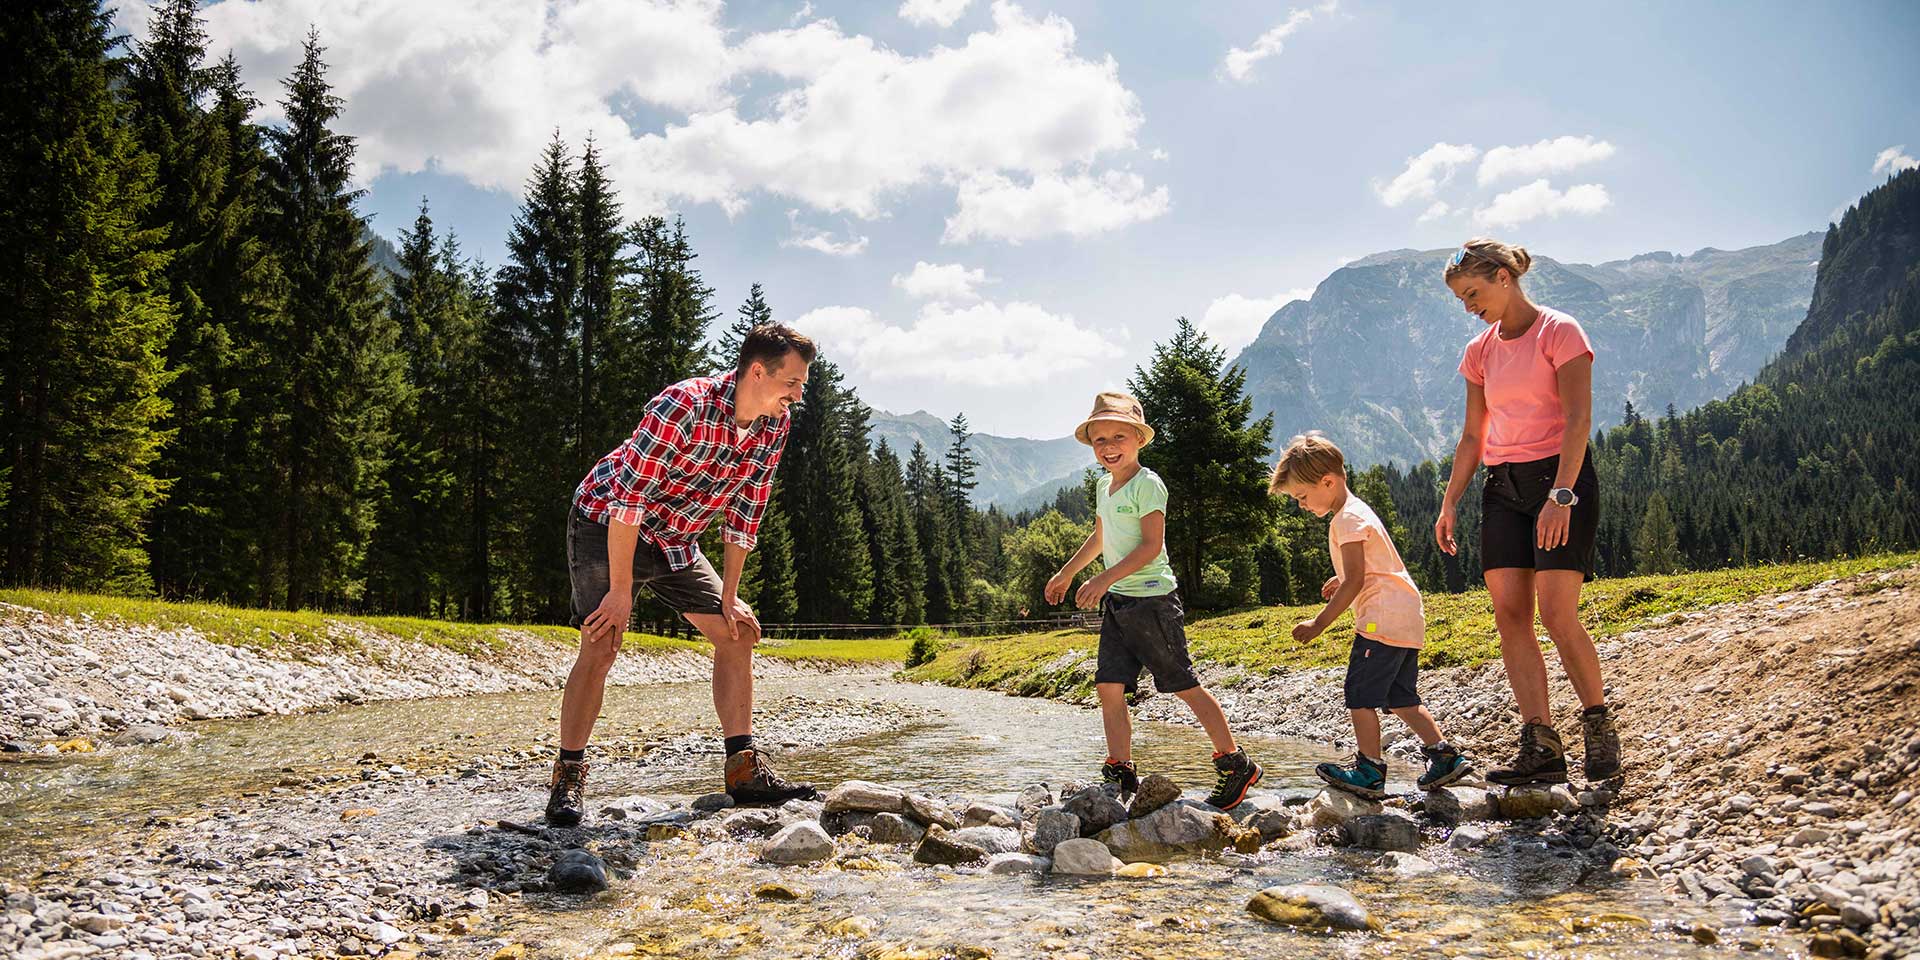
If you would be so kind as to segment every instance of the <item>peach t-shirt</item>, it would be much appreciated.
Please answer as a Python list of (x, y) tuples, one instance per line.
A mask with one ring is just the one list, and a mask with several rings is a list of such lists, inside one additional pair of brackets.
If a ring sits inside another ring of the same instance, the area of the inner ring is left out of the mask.
[(1556, 377), (1558, 368), (1579, 356), (1593, 357), (1592, 345), (1576, 319), (1543, 306), (1537, 319), (1518, 339), (1502, 340), (1496, 323), (1467, 344), (1458, 370), (1470, 382), (1483, 386), (1490, 417), (1482, 461), (1488, 465), (1539, 460), (1559, 454), (1565, 426)]
[(1354, 604), (1356, 632), (1390, 646), (1419, 649), (1424, 643), (1424, 614), (1422, 598), (1382, 522), (1368, 504), (1349, 491), (1344, 505), (1331, 516), (1329, 539), (1335, 575), (1344, 581), (1342, 544), (1364, 540), (1365, 578)]

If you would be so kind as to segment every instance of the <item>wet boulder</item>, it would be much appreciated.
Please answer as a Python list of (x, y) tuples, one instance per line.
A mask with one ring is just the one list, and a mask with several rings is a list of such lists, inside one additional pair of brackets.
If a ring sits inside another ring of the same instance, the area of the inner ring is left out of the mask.
[(1080, 875), (1112, 875), (1123, 865), (1105, 845), (1096, 840), (1083, 838), (1065, 840), (1054, 848), (1053, 861), (1053, 872), (1057, 874)]
[(1500, 817), (1508, 819), (1530, 819), (1550, 816), (1575, 809), (1578, 805), (1570, 790), (1564, 785), (1555, 785), (1551, 787), (1537, 786), (1509, 788), (1497, 797), (1496, 803)]
[(773, 836), (761, 853), (761, 860), (778, 864), (800, 864), (817, 862), (831, 857), (835, 849), (834, 842), (818, 822), (803, 821), (786, 826)]
[(1247, 911), (1263, 920), (1300, 929), (1326, 932), (1376, 930), (1381, 926), (1352, 894), (1339, 887), (1326, 884), (1296, 884), (1270, 887), (1262, 890), (1248, 902)]
[(925, 833), (927, 828), (899, 814), (884, 813), (874, 815), (870, 825), (869, 839), (876, 843), (897, 844), (906, 844), (917, 843)]
[(925, 827), (937, 825), (949, 830), (959, 829), (961, 825), (960, 821), (945, 804), (936, 799), (922, 795), (908, 793), (903, 795), (898, 811)]
[(1116, 791), (1110, 786), (1096, 785), (1084, 788), (1066, 799), (1061, 806), (1080, 819), (1082, 836), (1093, 836), (1128, 818), (1127, 807), (1120, 802)]
[(913, 859), (919, 863), (931, 865), (954, 865), (978, 862), (985, 859), (988, 855), (985, 849), (962, 840), (938, 825), (930, 825), (916, 848)]
[(1142, 779), (1128, 809), (1128, 818), (1133, 819), (1145, 817), (1178, 800), (1181, 794), (1179, 786), (1166, 776), (1155, 772)]
[(957, 840), (980, 848), (989, 854), (996, 854), (1016, 852), (1020, 849), (1021, 837), (1019, 832), (1011, 828), (983, 825), (967, 827), (951, 832), (950, 836)]
[(995, 827), (1016, 827), (1022, 820), (1017, 812), (1008, 808), (986, 803), (975, 803), (968, 806), (962, 816), (962, 827), (988, 826)]
[(1059, 806), (1050, 806), (1039, 811), (1035, 820), (1035, 828), (1030, 842), (1035, 852), (1043, 856), (1050, 855), (1056, 846), (1063, 841), (1080, 837), (1081, 825), (1078, 817)]
[(738, 836), (743, 835), (769, 837), (776, 833), (786, 825), (778, 811), (764, 808), (752, 808), (734, 811), (719, 822), (726, 833)]
[(1498, 810), (1489, 791), (1480, 788), (1452, 786), (1431, 791), (1426, 794), (1424, 802), (1424, 811), (1432, 821), (1445, 826), (1453, 826), (1463, 823), (1492, 819), (1496, 816)]
[(1249, 796), (1227, 813), (1235, 822), (1259, 831), (1263, 841), (1270, 841), (1286, 835), (1292, 828), (1293, 809), (1285, 801), (1283, 797), (1266, 793), (1257, 793)]
[(1307, 815), (1311, 826), (1318, 828), (1339, 827), (1355, 817), (1366, 815), (1377, 815), (1384, 810), (1379, 803), (1336, 790), (1321, 790), (1307, 805)]
[(565, 852), (553, 863), (548, 872), (548, 885), (556, 892), (568, 894), (591, 894), (607, 888), (608, 878), (606, 865), (600, 858), (583, 849), (574, 849)]
[(865, 829), (864, 835), (871, 837), (871, 825), (883, 814), (865, 811), (841, 810), (825, 813), (819, 820), (820, 825), (831, 836), (838, 837)]
[(1179, 801), (1165, 806), (1144, 817), (1119, 823), (1097, 836), (1114, 855), (1127, 862), (1145, 861), (1160, 862), (1184, 854), (1219, 850), (1233, 843), (1239, 829), (1228, 816), (1207, 805), (1192, 801)]
[(902, 811), (903, 795), (899, 790), (860, 780), (844, 781), (827, 793), (823, 812), (829, 814), (848, 811), (880, 813)]
[(994, 854), (987, 862), (988, 873), (1001, 874), (1046, 873), (1052, 863), (1048, 858), (1013, 852)]
[(1036, 783), (1025, 788), (1017, 800), (1014, 808), (1021, 822), (1030, 822), (1036, 817), (1041, 809), (1055, 805), (1057, 799), (1052, 787), (1045, 783)]
[(1358, 816), (1347, 821), (1340, 829), (1343, 837), (1349, 845), (1370, 850), (1412, 852), (1418, 850), (1420, 843), (1419, 824), (1409, 816), (1399, 811), (1390, 811), (1379, 814)]

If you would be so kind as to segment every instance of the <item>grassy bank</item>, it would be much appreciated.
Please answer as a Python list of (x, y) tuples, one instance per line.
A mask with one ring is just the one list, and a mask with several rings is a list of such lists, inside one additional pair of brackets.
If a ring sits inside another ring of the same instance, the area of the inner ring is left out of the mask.
[[(1825, 562), (1751, 567), (1717, 571), (1601, 580), (1587, 585), (1581, 607), (1584, 622), (1597, 637), (1613, 636), (1639, 627), (1662, 615), (1801, 589), (1829, 579), (1920, 565), (1920, 552)], [(1090, 677), (1072, 668), (1097, 645), (1097, 635), (1084, 629), (952, 641), (931, 661), (906, 671), (908, 678), (1038, 696), (1089, 695)], [(1318, 606), (1263, 607), (1188, 622), (1186, 630), (1195, 660), (1234, 666), (1251, 675), (1345, 664), (1354, 628), (1350, 612), (1316, 640), (1303, 644), (1292, 640), (1292, 625), (1317, 613)], [(1423, 667), (1465, 666), (1499, 658), (1499, 645), (1488, 595), (1483, 591), (1426, 596), (1427, 640), (1421, 659)]]
[[(296, 655), (302, 651), (348, 651), (362, 648), (368, 639), (384, 637), (423, 642), (477, 657), (504, 650), (515, 643), (542, 642), (573, 646), (579, 631), (561, 626), (462, 623), (409, 617), (359, 617), (308, 611), (280, 611), (55, 591), (12, 589), (0, 591), (0, 603), (32, 608), (55, 616), (95, 619), (163, 629), (190, 628), (212, 642), (263, 649), (280, 648)], [(815, 660), (850, 663), (900, 661), (905, 658), (908, 640), (882, 639), (874, 640), (788, 640), (763, 642), (760, 654), (794, 660)], [(706, 643), (630, 631), (622, 650), (709, 651)]]

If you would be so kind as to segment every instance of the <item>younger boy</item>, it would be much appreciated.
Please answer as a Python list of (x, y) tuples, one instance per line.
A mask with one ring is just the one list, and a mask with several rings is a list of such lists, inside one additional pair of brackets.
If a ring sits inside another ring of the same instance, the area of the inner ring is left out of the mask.
[(1331, 786), (1372, 800), (1386, 796), (1379, 709), (1384, 707), (1407, 724), (1421, 739), (1429, 766), (1417, 784), (1428, 791), (1455, 782), (1473, 771), (1466, 759), (1446, 741), (1416, 692), (1418, 651), (1424, 644), (1424, 613), (1421, 597), (1385, 527), (1371, 508), (1347, 488), (1342, 451), (1317, 431), (1293, 437), (1276, 466), (1270, 484), (1271, 494), (1287, 494), (1315, 516), (1330, 516), (1329, 543), (1335, 574), (1320, 591), (1329, 602), (1317, 617), (1294, 626), (1292, 636), (1302, 644), (1319, 636), (1351, 604), (1355, 610), (1356, 632), (1345, 682), (1345, 703), (1351, 713), (1357, 748), (1352, 764), (1319, 763), (1315, 772)]
[(1048, 603), (1061, 603), (1076, 574), (1100, 554), (1106, 568), (1079, 588), (1074, 601), (1082, 610), (1101, 604), (1103, 612), (1095, 678), (1108, 750), (1101, 777), (1124, 795), (1135, 793), (1139, 781), (1131, 757), (1131, 728), (1126, 696), (1135, 690), (1143, 667), (1151, 671), (1157, 690), (1178, 696), (1190, 707), (1212, 741), (1217, 782), (1206, 802), (1224, 811), (1238, 805), (1264, 772), (1236, 745), (1220, 705), (1199, 683), (1187, 648), (1181, 604), (1174, 594), (1177, 584), (1164, 547), (1167, 489), (1157, 474), (1139, 464), (1139, 451), (1154, 438), (1137, 399), (1124, 393), (1106, 392), (1097, 395), (1092, 414), (1075, 429), (1075, 437), (1090, 446), (1109, 477), (1098, 484), (1094, 532), (1044, 588)]

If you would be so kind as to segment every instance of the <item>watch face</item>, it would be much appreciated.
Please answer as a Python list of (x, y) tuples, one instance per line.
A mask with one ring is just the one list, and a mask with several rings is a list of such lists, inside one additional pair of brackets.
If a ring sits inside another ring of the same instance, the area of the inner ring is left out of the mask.
[(1572, 501), (1574, 496), (1571, 490), (1564, 489), (1554, 492), (1553, 497), (1555, 502), (1563, 506), (1569, 505)]

